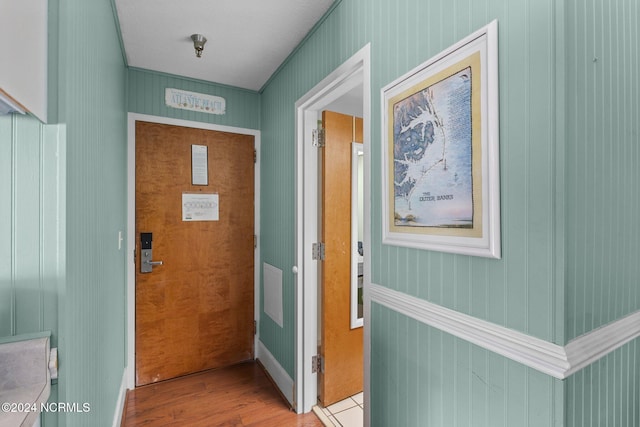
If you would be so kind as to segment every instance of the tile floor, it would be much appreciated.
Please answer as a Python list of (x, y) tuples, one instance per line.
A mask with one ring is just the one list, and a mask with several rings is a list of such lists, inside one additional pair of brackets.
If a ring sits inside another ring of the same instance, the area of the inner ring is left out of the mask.
[(315, 407), (314, 410), (319, 417), (327, 427), (363, 427), (363, 392), (336, 403), (326, 408)]

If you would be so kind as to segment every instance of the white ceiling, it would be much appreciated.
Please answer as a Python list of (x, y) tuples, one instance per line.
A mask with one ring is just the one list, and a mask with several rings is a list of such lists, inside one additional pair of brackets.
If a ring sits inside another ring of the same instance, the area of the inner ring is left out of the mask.
[[(335, 0), (115, 0), (128, 66), (199, 79), (252, 90), (260, 90), (277, 69), (331, 6)], [(200, 33), (208, 39), (201, 58), (196, 57), (190, 35)]]

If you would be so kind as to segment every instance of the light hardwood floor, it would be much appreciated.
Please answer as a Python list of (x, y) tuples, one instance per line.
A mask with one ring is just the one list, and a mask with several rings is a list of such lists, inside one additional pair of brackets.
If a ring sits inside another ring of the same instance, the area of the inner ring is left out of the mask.
[(123, 427), (138, 426), (212, 426), (309, 427), (323, 427), (322, 423), (313, 413), (298, 415), (293, 412), (266, 375), (262, 367), (257, 362), (246, 362), (227, 368), (208, 371), (137, 388), (128, 392), (122, 422)]

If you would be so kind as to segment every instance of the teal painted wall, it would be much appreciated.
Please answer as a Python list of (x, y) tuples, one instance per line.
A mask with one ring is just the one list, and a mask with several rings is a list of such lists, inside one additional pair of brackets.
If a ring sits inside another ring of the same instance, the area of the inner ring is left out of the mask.
[(85, 1), (81, 0), (59, 0), (58, 62), (58, 120), (66, 125), (66, 274), (59, 296), (59, 400), (65, 402), (89, 403), (92, 411), (85, 413), (59, 413), (59, 423), (66, 426), (100, 426), (112, 424), (126, 360), (125, 240), (122, 250), (118, 250), (118, 231), (126, 235), (126, 146), (126, 72), (110, 0)]
[[(59, 288), (64, 275), (65, 261), (65, 146), (64, 125), (44, 125), (33, 117), (16, 115), (0, 116), (0, 211), (0, 337), (11, 336), (51, 330), (51, 347), (58, 346), (58, 308)], [(49, 413), (44, 415), (43, 426), (57, 426), (57, 414)], [(50, 401), (58, 402), (57, 385), (53, 384)]]
[[(261, 264), (265, 262), (282, 270), (283, 314), (283, 327), (279, 326), (272, 318), (264, 313), (264, 298), (261, 291), (259, 333), (260, 339), (292, 378), (294, 378), (295, 360), (295, 278), (291, 272), (291, 266), (295, 265), (295, 226), (296, 222), (294, 189), (296, 180), (295, 169), (295, 148), (293, 144), (293, 137), (295, 130), (294, 113), (295, 93), (291, 92), (298, 83), (299, 78), (287, 68), (269, 85), (263, 95), (264, 99), (261, 118), (261, 136), (262, 140), (260, 181), (261, 185), (260, 215), (261, 227)], [(281, 102), (272, 103), (275, 97)]]
[[(372, 1), (343, 1), (264, 90), (262, 96), (262, 173), (263, 187), (261, 209), (263, 225), (262, 253), (264, 260), (284, 270), (285, 305), (293, 306), (294, 278), (289, 271), (294, 262), (294, 214), (295, 192), (294, 103), (325, 76), (367, 43), (371, 41), (372, 120), (371, 124), (372, 206), (372, 281), (453, 309), (554, 342), (563, 340), (562, 322), (553, 322), (562, 306), (554, 281), (556, 239), (554, 235), (556, 170), (553, 158), (555, 147), (555, 1), (430, 1), (405, 0), (398, 2)], [(381, 244), (380, 88), (495, 18), (499, 20), (500, 90), (501, 115), (500, 120), (502, 195), (502, 232), (503, 260), (494, 260), (387, 246)], [(289, 322), (283, 329), (270, 326), (267, 319), (262, 322), (261, 337), (274, 354), (282, 352), (281, 362), (291, 374), (294, 336)]]
[[(566, 153), (565, 157), (566, 201), (566, 323), (567, 339), (571, 339), (640, 309), (640, 225), (635, 214), (640, 208), (640, 194), (639, 190), (640, 132), (638, 121), (640, 114), (640, 84), (637, 77), (640, 64), (640, 5), (634, 0), (604, 2), (567, 0), (565, 14), (566, 74), (563, 80), (566, 96)], [(627, 427), (640, 425), (640, 338), (632, 342), (567, 379), (567, 426), (575, 427), (587, 425)]]
[(640, 365), (638, 361), (640, 357), (640, 339), (636, 339), (573, 375), (566, 382), (566, 427), (596, 426), (601, 427), (635, 427), (640, 425)]
[(445, 427), (468, 426), (478, 427), (513, 426), (524, 427), (563, 426), (563, 382), (414, 320), (385, 307), (374, 303), (372, 307), (371, 326), (371, 368), (373, 381), (371, 389), (371, 426), (441, 426)]
[(0, 199), (8, 202), (0, 204), (0, 294), (0, 337), (44, 330), (52, 330), (52, 345), (59, 349), (59, 380), (53, 386), (50, 401), (89, 403), (91, 411), (87, 413), (48, 413), (43, 418), (43, 426), (63, 426), (111, 425), (125, 364), (125, 298), (124, 251), (117, 251), (117, 231), (126, 231), (126, 155), (125, 72), (110, 0), (91, 2), (61, 0), (50, 2), (49, 101), (52, 121), (58, 119), (60, 125), (44, 125), (31, 117), (9, 116), (0, 118)]
[[(638, 130), (639, 6), (635, 1), (466, 0), (348, 0), (342, 1), (273, 79), (261, 94), (124, 67), (110, 1), (59, 0), (50, 3), (56, 23), (51, 64), (57, 82), (52, 103), (60, 126), (46, 126), (24, 117), (0, 119), (0, 197), (11, 202), (0, 206), (0, 256), (11, 261), (0, 264), (0, 336), (49, 329), (61, 353), (57, 401), (91, 403), (88, 414), (63, 414), (45, 419), (45, 425), (110, 425), (126, 359), (125, 253), (117, 249), (117, 233), (126, 229), (126, 111), (262, 130), (261, 259), (283, 270), (284, 329), (261, 317), (261, 339), (289, 374), (294, 377), (294, 278), (290, 271), (295, 262), (295, 101), (367, 43), (371, 42), (372, 74), (372, 189), (372, 282), (559, 344), (640, 308), (638, 257), (640, 229), (632, 214), (638, 210)], [(385, 246), (381, 244), (380, 88), (496, 17), (499, 21), (502, 242), (502, 261)], [(639, 340), (635, 340), (562, 383), (374, 304), (370, 321), (372, 336), (372, 426), (403, 420), (403, 425), (493, 425), (579, 426), (586, 425), (637, 426), (640, 379), (638, 371)], [(227, 97), (227, 116), (216, 116), (170, 109), (164, 106), (164, 87), (173, 87)], [(94, 33), (91, 43), (81, 36)]]
[[(260, 96), (258, 92), (232, 87), (140, 69), (130, 68), (128, 72), (128, 111), (131, 112), (221, 125), (252, 129), (259, 129), (260, 121)], [(165, 88), (173, 88), (223, 97), (226, 101), (226, 113), (222, 115), (209, 114), (172, 108), (165, 105)]]
[[(389, 5), (377, 10), (373, 25), (378, 28), (388, 26), (390, 30), (372, 41), (373, 70), (372, 175), (372, 281), (470, 315), (553, 342), (561, 341), (562, 331), (554, 321), (559, 305), (553, 276), (555, 243), (554, 235), (556, 172), (552, 159), (554, 154), (555, 78), (554, 34), (556, 30), (555, 1), (454, 1), (431, 2), (407, 1), (401, 6)], [(493, 19), (499, 19), (500, 152), (502, 261), (387, 246), (381, 243), (381, 207), (380, 154), (379, 89), (400, 75), (486, 24)]]
[(566, 0), (566, 72), (565, 81), (567, 105), (566, 128), (567, 265), (567, 339), (572, 338), (640, 309), (640, 225), (636, 214), (640, 209), (640, 194), (638, 184), (640, 180), (640, 128), (638, 122), (640, 115), (640, 86), (638, 75), (640, 64), (640, 5), (634, 0), (607, 2)]
[[(371, 42), (371, 188), (372, 282), (564, 346), (570, 339), (639, 309), (638, 224), (632, 221), (640, 199), (637, 188), (638, 172), (632, 166), (638, 163), (638, 5), (631, 0), (614, 2), (538, 1), (401, 0), (396, 2), (354, 0), (342, 1), (263, 90), (261, 102), (262, 157), (261, 172), (262, 259), (283, 270), (285, 317), (283, 329), (262, 316), (260, 338), (292, 377), (294, 370), (294, 276), (290, 271), (295, 262), (295, 101), (367, 43)], [(495, 18), (499, 23), (501, 226), (503, 258), (495, 260), (388, 246), (381, 242), (381, 181), (380, 88)], [(587, 408), (576, 394), (582, 386), (577, 379), (558, 381), (377, 307), (371, 315), (372, 351), (372, 425), (388, 425), (399, 417), (409, 425), (458, 425), (510, 426), (515, 425), (556, 426), (575, 421)], [(595, 393), (589, 403), (613, 417), (625, 417), (630, 408), (611, 404), (610, 397)], [(611, 381), (624, 370), (607, 363), (594, 367), (601, 382)], [(637, 364), (637, 353), (628, 351), (614, 360), (627, 365)], [(617, 391), (638, 389), (638, 375), (632, 375), (628, 383), (615, 385)], [(405, 416), (406, 410), (419, 411), (434, 398), (435, 415), (420, 412)], [(442, 369), (455, 379), (440, 391)], [(462, 408), (458, 418), (451, 420), (446, 408)], [(417, 369), (419, 381), (404, 371), (404, 365)]]
[(60, 126), (44, 125), (35, 118), (17, 115), (0, 116), (0, 201), (0, 257), (0, 336), (10, 336), (52, 330), (52, 346), (57, 342), (58, 311), (57, 306), (58, 282), (64, 271), (64, 236), (58, 232), (58, 224), (64, 220), (64, 156), (64, 141), (59, 140)]

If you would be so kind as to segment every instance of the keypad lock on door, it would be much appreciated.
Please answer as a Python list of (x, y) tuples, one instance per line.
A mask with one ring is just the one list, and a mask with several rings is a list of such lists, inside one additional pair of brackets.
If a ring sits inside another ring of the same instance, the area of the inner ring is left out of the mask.
[(154, 266), (163, 265), (163, 261), (152, 261), (152, 233), (141, 233), (141, 273), (148, 273), (152, 272)]

